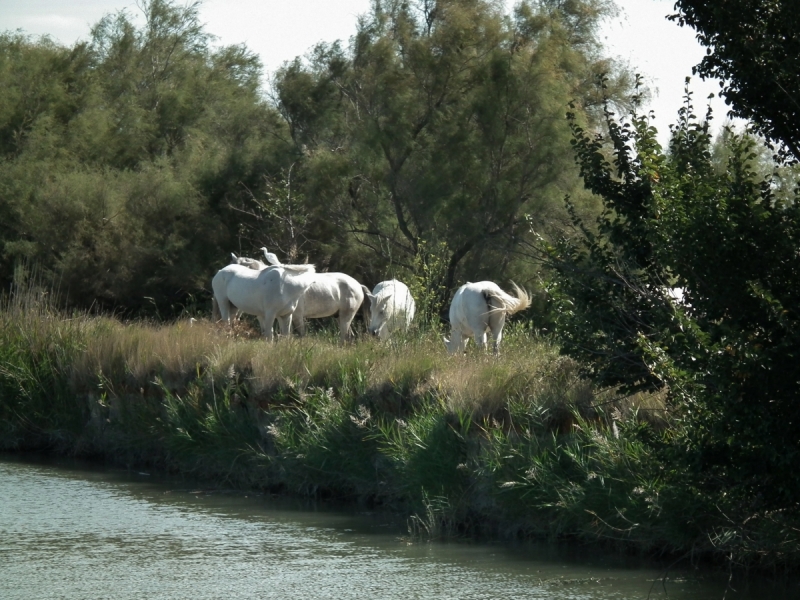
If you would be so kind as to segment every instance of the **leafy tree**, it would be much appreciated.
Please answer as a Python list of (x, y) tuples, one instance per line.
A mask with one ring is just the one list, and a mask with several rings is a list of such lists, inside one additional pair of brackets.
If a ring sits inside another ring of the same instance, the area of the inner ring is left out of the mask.
[[(38, 262), (73, 304), (139, 311), (155, 307), (164, 315), (191, 299), (230, 253), (264, 246), (372, 281), (392, 274), (417, 276), (418, 287), (433, 290), (425, 303), (431, 320), (460, 278), (512, 277), (524, 284), (536, 271), (519, 253), (532, 221), (544, 229), (561, 210), (559, 198), (577, 183), (563, 111), (571, 99), (582, 122), (593, 122), (599, 114), (599, 98), (590, 83), (598, 72), (616, 72), (602, 56), (596, 34), (599, 21), (611, 8), (605, 0), (523, 2), (511, 16), (488, 0), (379, 0), (360, 22), (350, 47), (319, 45), (307, 60), (287, 64), (275, 78), (273, 106), (262, 95), (259, 61), (242, 46), (211, 48), (212, 36), (199, 24), (197, 4), (178, 6), (166, 0), (143, 1), (144, 25), (137, 25), (125, 11), (104, 17), (93, 29), (91, 42), (70, 48), (9, 33), (0, 40), (0, 135), (0, 279), (9, 282), (16, 260)], [(612, 81), (619, 91), (628, 87), (624, 71)]]
[[(567, 204), (573, 227), (571, 235), (566, 230), (554, 245), (544, 244), (557, 274), (552, 292), (555, 302), (554, 312), (565, 352), (580, 357), (587, 372), (602, 385), (613, 386), (620, 385), (629, 392), (660, 387), (660, 380), (644, 359), (639, 336), (650, 336), (674, 319), (666, 290), (673, 278), (668, 266), (661, 263), (655, 251), (650, 222), (652, 206), (652, 180), (646, 173), (651, 167), (646, 160), (663, 161), (655, 135), (646, 118), (634, 113), (629, 122), (618, 122), (609, 108), (605, 113), (608, 135), (594, 134), (579, 124), (575, 113), (567, 114), (573, 130), (575, 154), (586, 188), (602, 200), (603, 208), (594, 225), (587, 224), (568, 197)], [(641, 100), (634, 97), (634, 105)]]
[(125, 12), (107, 16), (92, 29), (92, 42), (68, 48), (14, 34), (0, 36), (0, 81), (7, 92), (0, 99), (0, 151), (5, 159), (0, 165), (0, 278), (9, 282), (15, 260), (36, 261), (73, 305), (96, 305), (126, 310), (145, 310), (156, 306), (162, 315), (175, 310), (208, 285), (212, 271), (222, 265), (231, 250), (238, 250), (240, 216), (236, 209), (264, 186), (264, 174), (278, 174), (286, 165), (288, 132), (279, 115), (262, 97), (260, 61), (242, 46), (210, 48), (212, 38), (199, 23), (197, 4), (178, 7), (164, 0), (143, 2), (144, 26), (136, 26)]
[(675, 6), (680, 12), (670, 17), (681, 25), (689, 25), (698, 32), (697, 38), (709, 51), (694, 71), (702, 76), (719, 78), (723, 84), (723, 94), (733, 114), (748, 120), (770, 141), (782, 143), (795, 160), (800, 160), (800, 101), (796, 92), (800, 87), (800, 15), (794, 0), (728, 0), (724, 2), (709, 2), (701, 0), (676, 0)]
[[(606, 385), (620, 384), (627, 390), (666, 387), (682, 427), (672, 440), (670, 460), (681, 465), (699, 488), (714, 494), (720, 509), (734, 511), (737, 519), (797, 508), (800, 486), (790, 474), (800, 455), (800, 366), (800, 264), (796, 258), (800, 235), (800, 207), (795, 189), (793, 199), (777, 193), (772, 177), (759, 177), (756, 141), (748, 135), (728, 134), (724, 169), (715, 163), (708, 121), (698, 123), (688, 100), (673, 130), (668, 152), (662, 150), (646, 117), (635, 114), (622, 123), (607, 111), (609, 139), (591, 134), (573, 123), (577, 156), (586, 186), (602, 198), (606, 209), (593, 227), (575, 217), (575, 226), (584, 235), (563, 239), (549, 250), (557, 269), (554, 287), (565, 351), (585, 361), (590, 374)], [(672, 302), (665, 290), (669, 285), (685, 288), (684, 304)]]
[[(496, 278), (509, 271), (520, 239), (527, 235), (525, 215), (545, 221), (557, 209), (557, 198), (575, 183), (564, 111), (570, 98), (575, 100), (582, 118), (591, 120), (598, 96), (589, 84), (598, 72), (611, 70), (611, 65), (600, 58), (596, 29), (608, 6), (592, 1), (522, 3), (509, 18), (496, 3), (479, 0), (423, 0), (416, 2), (378, 1), (362, 20), (347, 52), (337, 45), (317, 47), (306, 66), (298, 60), (284, 67), (275, 80), (276, 97), (298, 147), (307, 196), (324, 208), (324, 223), (332, 223), (372, 257), (371, 269), (377, 278), (390, 264), (414, 271), (416, 265), (444, 259), (443, 280), (429, 284), (444, 291), (442, 304), (460, 276)], [(615, 82), (623, 89), (627, 82), (622, 74)]]

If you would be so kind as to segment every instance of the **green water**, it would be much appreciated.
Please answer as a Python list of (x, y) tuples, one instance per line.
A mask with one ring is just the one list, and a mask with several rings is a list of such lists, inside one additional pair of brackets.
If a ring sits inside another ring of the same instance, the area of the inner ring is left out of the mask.
[(0, 600), (62, 599), (269, 599), (273, 598), (332, 599), (366, 598), (371, 599), (574, 599), (669, 598), (675, 600), (724, 598), (777, 600), (800, 597), (799, 588), (775, 587), (764, 583), (734, 590), (718, 577), (673, 569), (664, 581), (665, 567), (597, 555), (597, 551), (577, 548), (568, 551), (550, 546), (462, 543), (410, 543), (403, 526), (387, 515), (365, 512), (345, 512), (256, 495), (203, 489), (181, 480), (156, 479), (153, 475), (0, 454)]

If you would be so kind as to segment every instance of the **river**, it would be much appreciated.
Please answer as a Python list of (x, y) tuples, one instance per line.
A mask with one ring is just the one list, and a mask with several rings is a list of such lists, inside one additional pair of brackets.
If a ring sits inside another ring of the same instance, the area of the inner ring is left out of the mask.
[(670, 570), (637, 560), (601, 555), (595, 550), (557, 547), (553, 545), (412, 542), (396, 519), (380, 513), (337, 510), (254, 494), (206, 489), (186, 481), (68, 461), (0, 454), (0, 598), (4, 600), (249, 599), (295, 598), (306, 599), (548, 599), (583, 600), (667, 598), (674, 600), (797, 598), (798, 588), (749, 585), (748, 589), (730, 589), (724, 578), (692, 571)]

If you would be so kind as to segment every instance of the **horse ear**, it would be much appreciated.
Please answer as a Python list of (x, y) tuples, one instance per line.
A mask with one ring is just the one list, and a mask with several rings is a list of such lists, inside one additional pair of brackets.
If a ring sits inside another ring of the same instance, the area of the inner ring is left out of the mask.
[(364, 296), (364, 298), (368, 300), (371, 306), (373, 296), (372, 295), (369, 290), (366, 286), (362, 284), (361, 286)]
[(233, 261), (237, 261), (238, 259), (235, 253), (231, 252), (231, 258)]

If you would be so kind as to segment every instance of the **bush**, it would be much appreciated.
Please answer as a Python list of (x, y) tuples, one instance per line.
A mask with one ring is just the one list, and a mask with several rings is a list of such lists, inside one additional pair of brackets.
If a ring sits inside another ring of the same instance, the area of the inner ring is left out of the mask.
[[(593, 227), (575, 217), (574, 224), (581, 235), (563, 239), (548, 250), (558, 270), (553, 285), (564, 351), (578, 359), (599, 384), (619, 384), (625, 389), (667, 389), (668, 400), (681, 424), (660, 450), (663, 461), (671, 465), (670, 476), (697, 490), (738, 526), (776, 511), (796, 513), (800, 502), (800, 484), (791, 474), (800, 454), (800, 382), (797, 359), (800, 355), (800, 278), (796, 253), (800, 237), (800, 206), (795, 185), (793, 198), (787, 197), (779, 165), (763, 180), (755, 140), (746, 134), (727, 134), (724, 153), (714, 153), (708, 122), (698, 123), (688, 93), (666, 153), (656, 141), (656, 132), (644, 117), (634, 113), (628, 121), (619, 121), (607, 111), (609, 140), (588, 133), (573, 123), (578, 161), (587, 187), (600, 196), (606, 209)], [(684, 302), (673, 302), (666, 291), (673, 286), (684, 289)], [(714, 154), (728, 156), (723, 164), (715, 163)]]

